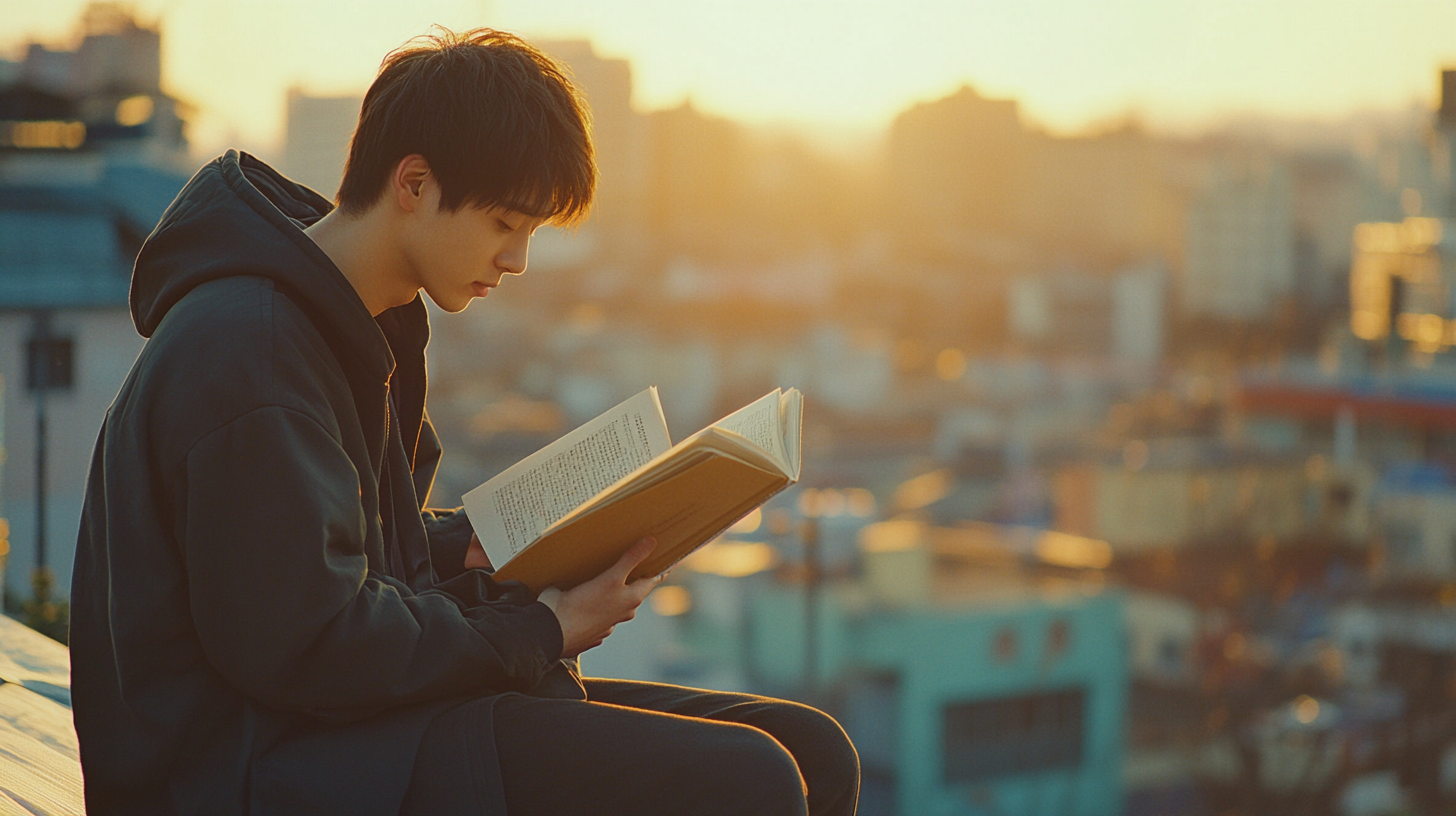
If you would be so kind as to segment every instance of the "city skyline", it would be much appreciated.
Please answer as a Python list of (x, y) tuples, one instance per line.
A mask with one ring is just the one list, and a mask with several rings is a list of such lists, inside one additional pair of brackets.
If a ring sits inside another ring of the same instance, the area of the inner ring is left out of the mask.
[[(968, 83), (987, 96), (1018, 99), (1025, 120), (1056, 133), (1081, 132), (1133, 116), (1163, 131), (1198, 131), (1235, 118), (1340, 119), (1357, 113), (1433, 106), (1437, 67), (1456, 63), (1456, 5), (1418, 0), (1330, 3), (1148, 2), (918, 3), (893, 5), (869, 0), (840, 5), (733, 3), (677, 4), (646, 2), (525, 4), (514, 0), (427, 0), (415, 3), (364, 2), (347, 6), (328, 0), (295, 3), (182, 0), (146, 0), (131, 4), (145, 21), (159, 21), (164, 33), (164, 85), (193, 107), (192, 140), (203, 153), (231, 143), (256, 149), (281, 147), (285, 93), (293, 86), (315, 94), (362, 94), (384, 53), (437, 23), (458, 29), (487, 23), (537, 39), (589, 38), (600, 54), (632, 61), (635, 106), (642, 111), (672, 107), (689, 98), (698, 109), (753, 125), (794, 129), (825, 145), (855, 147), (878, 138), (895, 115), (916, 103), (939, 98)], [(14, 60), (31, 39), (55, 47), (69, 47), (84, 0), (60, 0), (40, 6), (0, 0), (0, 54)]]

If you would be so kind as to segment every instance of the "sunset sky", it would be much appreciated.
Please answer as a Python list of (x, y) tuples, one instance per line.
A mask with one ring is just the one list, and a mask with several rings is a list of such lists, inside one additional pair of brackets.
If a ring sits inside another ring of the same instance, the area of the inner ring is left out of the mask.
[[(640, 109), (670, 106), (689, 96), (700, 108), (755, 124), (780, 124), (829, 133), (873, 133), (913, 101), (935, 98), (968, 81), (987, 95), (1017, 97), (1030, 120), (1065, 133), (1133, 113), (1164, 128), (1197, 129), (1230, 115), (1258, 114), (1297, 118), (1333, 118), (1355, 111), (1435, 104), (1438, 68), (1456, 65), (1456, 0), (1023, 0), (778, 2), (571, 0), (142, 0), (133, 4), (145, 19), (161, 19), (164, 35), (164, 80), (171, 92), (197, 106), (193, 134), (201, 149), (232, 143), (259, 149), (279, 140), (285, 88), (293, 83), (317, 93), (362, 93), (385, 52), (437, 22), (452, 27), (490, 25), (537, 37), (589, 37), (603, 54), (632, 59)], [(0, 52), (14, 59), (28, 39), (66, 46), (85, 0), (0, 0)]]

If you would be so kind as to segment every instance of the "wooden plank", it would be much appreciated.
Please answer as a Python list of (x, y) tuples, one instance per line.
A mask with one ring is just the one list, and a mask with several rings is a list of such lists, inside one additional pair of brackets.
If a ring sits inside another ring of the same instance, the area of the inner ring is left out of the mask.
[(70, 703), (70, 669), (69, 650), (63, 645), (4, 615), (0, 615), (0, 681), (20, 685), (68, 707)]
[(77, 741), (69, 708), (13, 683), (0, 684), (0, 813), (33, 816), (79, 816), (84, 813), (84, 799)]

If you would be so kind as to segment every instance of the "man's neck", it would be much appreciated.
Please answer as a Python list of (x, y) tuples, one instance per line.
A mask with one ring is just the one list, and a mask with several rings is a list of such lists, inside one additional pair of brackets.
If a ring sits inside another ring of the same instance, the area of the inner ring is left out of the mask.
[(324, 251), (348, 280), (372, 315), (377, 316), (387, 309), (407, 303), (414, 299), (419, 290), (403, 273), (409, 266), (393, 237), (394, 231), (385, 221), (380, 208), (376, 207), (360, 216), (351, 216), (337, 208), (305, 229), (305, 233)]

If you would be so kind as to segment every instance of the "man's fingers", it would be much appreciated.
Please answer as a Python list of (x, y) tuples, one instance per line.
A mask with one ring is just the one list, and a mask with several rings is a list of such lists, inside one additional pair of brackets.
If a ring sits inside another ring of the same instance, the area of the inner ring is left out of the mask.
[(628, 588), (633, 592), (639, 604), (658, 586), (664, 581), (667, 576), (667, 571), (657, 575), (641, 578), (628, 584)]
[(627, 575), (651, 554), (656, 545), (655, 539), (651, 537), (643, 537), (624, 554), (609, 572), (616, 578), (625, 584)]

